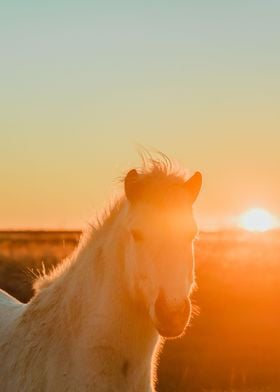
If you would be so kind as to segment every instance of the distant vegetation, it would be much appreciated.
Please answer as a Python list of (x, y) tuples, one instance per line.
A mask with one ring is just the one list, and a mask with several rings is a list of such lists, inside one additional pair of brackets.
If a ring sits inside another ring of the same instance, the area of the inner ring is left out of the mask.
[[(202, 233), (196, 244), (197, 283), (199, 288), (193, 295), (193, 302), (200, 307), (200, 315), (193, 318), (192, 324), (184, 338), (169, 342), (165, 346), (158, 371), (159, 378), (158, 389), (161, 392), (211, 391), (280, 391), (279, 365), (280, 361), (280, 314), (279, 310), (280, 296), (280, 232), (274, 232), (259, 234), (252, 234), (240, 232), (221, 232), (210, 234)], [(47, 271), (72, 252), (80, 236), (80, 232), (0, 232), (0, 287), (24, 302), (28, 301), (32, 295), (32, 282), (41, 270)]]
[(8, 232), (0, 231), (0, 287), (23, 302), (28, 302), (33, 294), (32, 283), (37, 276), (44, 271), (47, 272), (70, 254), (76, 245), (80, 236), (80, 232), (34, 232), (30, 231), (22, 232)]

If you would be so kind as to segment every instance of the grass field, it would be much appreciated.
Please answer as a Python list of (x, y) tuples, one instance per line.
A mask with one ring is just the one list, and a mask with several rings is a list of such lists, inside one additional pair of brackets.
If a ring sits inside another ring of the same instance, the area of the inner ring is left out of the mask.
[[(229, 232), (201, 233), (200, 238), (195, 244), (196, 256), (196, 266), (198, 290), (193, 294), (193, 302), (200, 307), (200, 314), (194, 317), (191, 325), (184, 338), (168, 342), (163, 351), (158, 371), (158, 391), (163, 392), (204, 391), (220, 392), (225, 391), (280, 391), (280, 307), (280, 233), (276, 231), (260, 234)], [(32, 282), (39, 270), (47, 270), (71, 253), (80, 236), (80, 232), (0, 232), (0, 287), (24, 302), (28, 301), (32, 295)]]

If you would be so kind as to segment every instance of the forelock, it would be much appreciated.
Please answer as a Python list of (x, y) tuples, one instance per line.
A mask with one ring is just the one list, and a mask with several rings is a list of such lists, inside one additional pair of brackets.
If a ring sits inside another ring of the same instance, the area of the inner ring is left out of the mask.
[(185, 203), (186, 201), (185, 194), (182, 186), (186, 180), (186, 175), (179, 165), (176, 164), (165, 155), (161, 154), (161, 159), (155, 159), (151, 157), (143, 159), (143, 166), (136, 171), (140, 174), (137, 181), (138, 196), (137, 194), (136, 202), (144, 202), (150, 204), (154, 204), (158, 206), (164, 205), (165, 206), (172, 204)]

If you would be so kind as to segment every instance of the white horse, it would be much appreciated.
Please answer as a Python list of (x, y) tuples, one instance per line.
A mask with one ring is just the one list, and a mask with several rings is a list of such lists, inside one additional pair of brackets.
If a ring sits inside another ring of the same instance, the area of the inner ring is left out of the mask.
[(0, 392), (83, 392), (87, 391), (104, 392), (141, 392), (153, 390), (153, 373), (161, 340), (160, 335), (167, 338), (176, 337), (182, 334), (189, 320), (191, 309), (189, 296), (193, 282), (193, 252), (192, 241), (197, 231), (191, 208), (201, 188), (201, 174), (197, 172), (187, 182), (182, 174), (171, 171), (167, 162), (152, 161), (140, 171), (132, 170), (126, 175), (124, 182), (125, 193), (101, 222), (84, 236), (73, 256), (50, 274), (39, 278), (35, 284), (36, 294), (28, 304), (22, 304), (2, 291), (0, 295)]

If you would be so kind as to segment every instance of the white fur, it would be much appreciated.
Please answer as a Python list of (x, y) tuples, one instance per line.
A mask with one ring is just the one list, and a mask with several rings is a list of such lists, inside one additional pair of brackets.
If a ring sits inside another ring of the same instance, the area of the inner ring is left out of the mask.
[[(153, 390), (153, 373), (160, 344), (159, 335), (155, 327), (156, 319), (153, 308), (158, 291), (162, 287), (166, 289), (168, 303), (175, 305), (188, 295), (192, 281), (192, 239), (184, 238), (186, 228), (182, 220), (175, 226), (177, 231), (173, 237), (170, 231), (163, 232), (162, 240), (153, 227), (154, 220), (147, 220), (148, 215), (153, 213), (151, 207), (139, 204), (133, 211), (127, 199), (123, 198), (114, 207), (102, 224), (83, 236), (78, 248), (70, 259), (66, 261), (51, 274), (40, 279), (35, 284), (36, 294), (27, 305), (22, 304), (2, 291), (0, 295), (0, 392), (83, 392), (87, 391), (106, 392), (147, 392)], [(135, 244), (130, 231), (139, 227), (148, 239), (141, 244)], [(178, 219), (177, 215), (171, 219)]]

